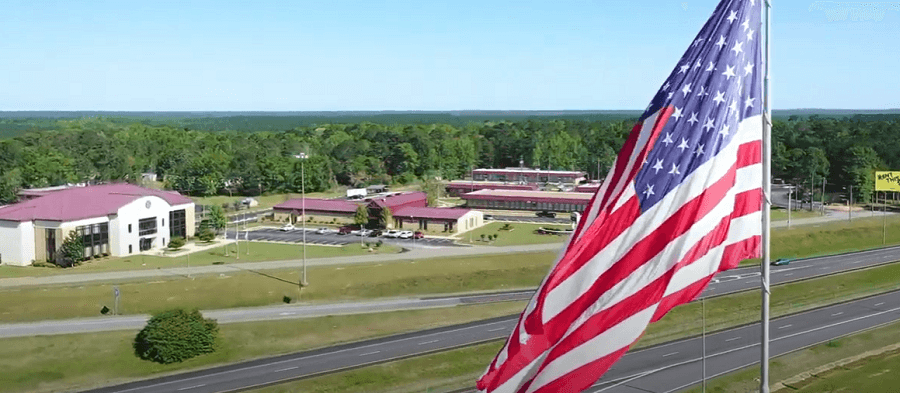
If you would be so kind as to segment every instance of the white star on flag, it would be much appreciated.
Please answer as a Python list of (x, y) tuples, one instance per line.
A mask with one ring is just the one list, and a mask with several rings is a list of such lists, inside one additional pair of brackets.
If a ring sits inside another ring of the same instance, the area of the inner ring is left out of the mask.
[(707, 117), (707, 119), (703, 127), (704, 131), (708, 131), (713, 128), (714, 128), (714, 120), (710, 118)]
[(744, 68), (745, 76), (746, 76), (752, 73), (753, 71), (753, 64), (750, 62), (748, 62)]
[(725, 137), (729, 134), (730, 128), (731, 127), (727, 124), (724, 124), (721, 129), (720, 128), (719, 134)]
[(684, 138), (683, 137), (681, 142), (677, 148), (680, 148), (683, 153), (685, 149), (689, 148), (687, 140)]
[(704, 145), (703, 144), (699, 144), (697, 150), (695, 151), (695, 155), (698, 156), (702, 155), (705, 153), (703, 147), (704, 149)]
[(749, 97), (745, 100), (745, 109), (753, 107), (753, 101), (756, 99), (751, 97), (747, 96)]
[(725, 101), (724, 97), (724, 93), (722, 91), (718, 91), (715, 96), (713, 100), (717, 105), (718, 105)]
[(723, 72), (722, 75), (726, 76), (726, 79), (730, 80), (731, 77), (735, 76), (734, 70), (735, 72), (735, 67), (733, 66), (726, 66), (726, 71)]
[(691, 87), (691, 83), (687, 83), (682, 89), (683, 97), (686, 97), (688, 93), (692, 92)]
[(699, 121), (696, 115), (698, 114), (696, 112), (692, 112), (690, 117), (688, 121), (687, 122), (691, 124), (692, 127), (695, 124), (693, 123), (699, 122)]
[(675, 107), (674, 114), (673, 112), (672, 118), (673, 116), (676, 120), (676, 121), (680, 120), (681, 117), (683, 117), (682, 108)]
[(679, 175), (681, 174), (677, 165), (673, 164), (672, 165), (672, 169), (667, 173), (670, 174), (674, 174)]
[(724, 36), (722, 34), (719, 39), (715, 45), (721, 50), (724, 45), (726, 45), (726, 41)]
[(732, 10), (729, 15), (726, 19), (730, 22), (728, 23), (733, 23), (733, 21), (737, 19), (737, 14), (736, 12)]
[(651, 167), (651, 169), (655, 169), (656, 173), (660, 172), (659, 171), (659, 170), (663, 169), (663, 164), (662, 166), (663, 161), (662, 159), (658, 159), (654, 166)]
[(671, 138), (671, 133), (667, 133), (662, 143), (664, 143), (668, 146), (670, 144), (674, 143)]
[(737, 55), (742, 52), (743, 52), (743, 47), (742, 49), (743, 42), (737, 41), (739, 42), (736, 42), (734, 47), (731, 50), (735, 52), (735, 55)]
[(653, 186), (654, 185), (647, 185), (647, 187), (643, 193), (648, 197), (652, 195), (654, 195)]

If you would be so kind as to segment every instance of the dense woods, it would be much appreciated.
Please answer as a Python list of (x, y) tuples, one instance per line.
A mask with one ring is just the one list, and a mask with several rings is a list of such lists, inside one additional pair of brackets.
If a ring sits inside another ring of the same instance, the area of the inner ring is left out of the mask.
[[(323, 191), (337, 184), (355, 186), (377, 183), (403, 184), (427, 177), (463, 178), (471, 168), (518, 166), (521, 159), (525, 166), (587, 171), (592, 179), (605, 173), (633, 125), (634, 119), (579, 120), (575, 119), (537, 119), (473, 122), (463, 125), (441, 124), (386, 124), (370, 123), (304, 125), (281, 131), (204, 131), (165, 125), (115, 122), (99, 118), (54, 121), (53, 129), (28, 131), (0, 141), (0, 203), (12, 202), (18, 189), (57, 185), (69, 182), (121, 180), (137, 181), (142, 173), (156, 173), (170, 187), (190, 195), (239, 194), (249, 195), (300, 190), (300, 152), (310, 156), (304, 160), (306, 191)], [(900, 126), (895, 116), (833, 118), (812, 115), (776, 119), (773, 128), (773, 176), (807, 187), (812, 180), (818, 190), (824, 177), (828, 191), (837, 191), (853, 183), (855, 198), (866, 202), (872, 195), (875, 169), (900, 169)]]

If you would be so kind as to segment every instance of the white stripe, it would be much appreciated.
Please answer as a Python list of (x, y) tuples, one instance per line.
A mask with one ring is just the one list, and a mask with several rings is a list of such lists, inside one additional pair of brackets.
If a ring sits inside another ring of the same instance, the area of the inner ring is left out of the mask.
[[(735, 139), (715, 157), (698, 167), (678, 188), (668, 193), (664, 198), (635, 220), (631, 227), (610, 243), (589, 261), (547, 294), (542, 321), (546, 322), (559, 313), (569, 302), (584, 293), (590, 286), (595, 278), (599, 276), (622, 257), (635, 244), (654, 231), (685, 203), (695, 198), (720, 179), (730, 170), (736, 161), (738, 145), (743, 142), (736, 139), (743, 134), (739, 132)], [(739, 131), (741, 131), (747, 122), (742, 122)]]
[(700, 280), (714, 273), (718, 270), (724, 250), (727, 246), (760, 234), (761, 230), (760, 220), (761, 216), (760, 211), (730, 220), (731, 221), (727, 237), (723, 243), (711, 250), (705, 255), (696, 261), (678, 270), (673, 276), (666, 290), (664, 296), (668, 296), (679, 291)]
[(594, 337), (583, 344), (570, 350), (547, 365), (534, 379), (527, 392), (533, 392), (557, 379), (564, 378), (573, 370), (610, 354), (630, 344), (639, 338), (643, 331), (649, 323), (656, 309), (655, 305), (632, 315), (615, 326)]

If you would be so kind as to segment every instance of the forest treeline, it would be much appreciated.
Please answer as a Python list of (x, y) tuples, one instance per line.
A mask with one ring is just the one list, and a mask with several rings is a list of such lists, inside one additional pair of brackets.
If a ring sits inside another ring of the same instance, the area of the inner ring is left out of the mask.
[[(324, 191), (336, 185), (357, 186), (378, 183), (402, 184), (425, 178), (463, 179), (472, 168), (518, 166), (520, 161), (530, 167), (586, 171), (592, 179), (604, 174), (633, 126), (634, 119), (614, 119), (591, 121), (565, 119), (472, 122), (464, 125), (438, 124), (381, 124), (369, 122), (299, 126), (283, 131), (205, 131), (166, 125), (126, 124), (95, 118), (55, 121), (55, 129), (31, 131), (15, 137), (0, 140), (0, 204), (14, 201), (18, 189), (87, 181), (138, 181), (143, 173), (156, 173), (171, 188), (190, 195), (238, 194), (249, 195), (300, 190), (300, 167), (305, 166), (306, 191)], [(808, 188), (811, 180), (818, 190), (824, 177), (828, 191), (839, 191), (852, 183), (856, 200), (867, 201), (873, 194), (875, 169), (900, 169), (900, 126), (896, 117), (819, 117), (814, 115), (776, 119), (773, 125), (773, 176)], [(299, 153), (309, 154), (301, 163)]]

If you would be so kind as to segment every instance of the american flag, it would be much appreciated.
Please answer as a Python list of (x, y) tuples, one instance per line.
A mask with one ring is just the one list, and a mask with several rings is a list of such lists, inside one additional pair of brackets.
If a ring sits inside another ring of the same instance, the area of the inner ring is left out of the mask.
[(759, 257), (762, 197), (762, 121), (761, 0), (723, 0), (679, 61), (633, 129), (599, 191), (593, 197), (575, 231), (520, 318), (509, 339), (477, 383), (480, 392), (578, 392), (591, 386), (637, 341), (649, 323), (660, 319), (672, 308), (696, 298), (717, 272), (733, 268), (743, 259)]

